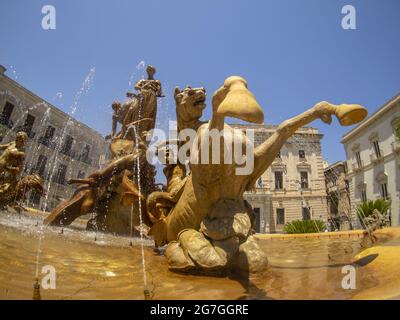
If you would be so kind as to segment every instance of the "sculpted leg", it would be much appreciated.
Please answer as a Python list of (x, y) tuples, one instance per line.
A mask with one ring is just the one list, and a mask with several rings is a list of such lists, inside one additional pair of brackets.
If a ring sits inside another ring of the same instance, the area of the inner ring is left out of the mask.
[(165, 253), (168, 262), (171, 270), (180, 271), (197, 270), (201, 272), (216, 272), (227, 267), (227, 266), (238, 249), (239, 241), (237, 237), (231, 237), (231, 238), (219, 241), (214, 241), (205, 237), (204, 234), (193, 229), (186, 229), (179, 234), (177, 243), (174, 241), (169, 244)]
[(237, 270), (242, 273), (251, 274), (259, 273), (265, 271), (268, 264), (268, 260), (266, 255), (258, 245), (256, 240), (254, 236), (250, 236), (246, 241), (240, 244), (238, 251), (234, 259), (233, 265), (235, 266), (235, 270)]
[(264, 254), (250, 235), (252, 234), (251, 221), (246, 203), (242, 200), (222, 199), (216, 203), (207, 218), (202, 221), (199, 231), (192, 229), (186, 229), (180, 232), (178, 236), (178, 241), (170, 243), (166, 251), (166, 256), (171, 269), (174, 270), (186, 271), (191, 270), (206, 273), (212, 273), (227, 269), (236, 264), (242, 270), (264, 270), (267, 264), (267, 260)]
[(271, 165), (279, 151), (285, 143), (299, 128), (308, 124), (317, 119), (320, 119), (329, 125), (332, 121), (332, 115), (335, 115), (342, 126), (350, 125), (357, 123), (364, 119), (367, 113), (366, 109), (358, 105), (336, 105), (323, 101), (306, 111), (296, 116), (281, 123), (274, 134), (263, 143), (255, 149), (254, 170), (247, 185), (247, 189), (253, 187), (256, 181), (267, 168)]

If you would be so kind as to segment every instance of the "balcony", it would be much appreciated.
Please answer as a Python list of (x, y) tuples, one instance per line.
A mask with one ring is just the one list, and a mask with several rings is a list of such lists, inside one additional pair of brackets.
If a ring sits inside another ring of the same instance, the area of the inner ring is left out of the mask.
[(253, 189), (245, 192), (247, 194), (263, 194), (263, 195), (270, 192), (270, 188), (266, 187), (257, 187)]
[(371, 163), (376, 164), (382, 161), (383, 160), (383, 156), (382, 151), (380, 155), (381, 156), (378, 156), (374, 153), (370, 154), (370, 157)]
[(276, 195), (285, 194), (286, 194), (287, 191), (285, 187), (281, 188), (276, 188), (271, 191)]

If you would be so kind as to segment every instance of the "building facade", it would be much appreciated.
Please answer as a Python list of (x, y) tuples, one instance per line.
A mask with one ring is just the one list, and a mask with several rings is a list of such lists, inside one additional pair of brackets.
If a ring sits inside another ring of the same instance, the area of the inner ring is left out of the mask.
[(339, 161), (325, 167), (324, 171), (326, 186), (328, 209), (328, 219), (331, 224), (331, 230), (347, 230), (352, 228), (351, 208), (350, 201), (349, 184), (347, 178), (347, 174), (346, 163), (343, 161)]
[(25, 131), (29, 138), (27, 143), (24, 174), (37, 173), (45, 180), (45, 188), (48, 192), (46, 196), (41, 198), (36, 194), (30, 194), (28, 205), (43, 209), (51, 210), (62, 200), (70, 197), (76, 186), (70, 186), (65, 182), (71, 178), (82, 178), (104, 165), (108, 154), (108, 144), (101, 135), (84, 124), (74, 119), (48, 102), (42, 99), (10, 78), (5, 73), (6, 69), (0, 65), (0, 143), (6, 143), (14, 139), (15, 135), (18, 131)]
[(400, 211), (399, 202), (400, 180), (400, 96), (399, 94), (380, 108), (364, 121), (343, 136), (342, 141), (345, 149), (347, 161), (350, 195), (352, 218), (357, 225), (356, 211), (357, 205), (363, 201), (370, 200), (374, 200), (378, 198), (390, 199), (391, 203), (391, 224), (395, 226), (399, 225), (399, 219)]
[[(328, 213), (323, 161), (320, 142), (323, 136), (317, 129), (310, 127), (303, 127), (298, 130), (284, 145), (273, 163), (260, 178), (256, 184), (254, 191), (245, 193), (245, 198), (252, 206), (256, 214), (256, 231), (262, 233), (282, 232), (285, 223), (295, 220), (317, 219), (326, 221)], [(243, 130), (249, 129), (254, 130), (254, 136), (255, 148), (275, 132), (277, 126), (251, 125), (232, 125), (232, 127)]]

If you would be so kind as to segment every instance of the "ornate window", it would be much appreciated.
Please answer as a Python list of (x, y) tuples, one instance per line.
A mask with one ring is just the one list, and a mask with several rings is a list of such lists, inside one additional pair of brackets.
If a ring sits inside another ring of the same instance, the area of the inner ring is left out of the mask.
[(389, 195), (387, 187), (387, 180), (388, 176), (387, 173), (383, 172), (378, 173), (376, 177), (376, 180), (379, 185), (380, 185), (380, 189), (381, 197), (384, 199), (389, 199)]
[(283, 208), (276, 208), (276, 224), (279, 225), (284, 225), (285, 223), (285, 209)]
[(0, 123), (5, 124), (3, 125), (8, 125), (12, 114), (14, 109), (14, 105), (11, 103), (7, 101), (3, 109), (2, 113), (0, 117)]
[(47, 157), (43, 155), (39, 155), (39, 157), (34, 170), (39, 176), (44, 177), (45, 169), (47, 161)]
[(301, 188), (303, 189), (307, 189), (309, 188), (308, 177), (308, 172), (306, 171), (301, 171), (300, 174), (300, 180)]
[(275, 180), (275, 189), (279, 190), (283, 189), (283, 172), (281, 171), (276, 171), (274, 172)]
[(386, 200), (390, 199), (389, 198), (388, 190), (387, 189), (387, 183), (385, 182), (386, 183), (382, 183), (381, 186), (381, 197)]
[(359, 197), (360, 197), (362, 202), (366, 202), (367, 201), (366, 184), (365, 182), (360, 182), (359, 184), (358, 182), (357, 188), (359, 193)]
[(355, 154), (355, 156), (358, 168), (361, 168), (362, 166), (362, 162), (360, 154), (360, 151), (356, 151)]
[(378, 140), (373, 140), (375, 141), (372, 141), (374, 151), (376, 158), (381, 158), (382, 155)]

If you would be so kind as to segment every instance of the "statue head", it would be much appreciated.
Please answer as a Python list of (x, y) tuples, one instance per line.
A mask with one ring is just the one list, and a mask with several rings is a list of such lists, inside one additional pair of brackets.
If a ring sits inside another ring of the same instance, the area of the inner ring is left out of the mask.
[(203, 87), (197, 88), (193, 88), (188, 85), (185, 89), (181, 90), (176, 86), (174, 93), (174, 97), (176, 102), (176, 110), (178, 118), (184, 121), (190, 122), (201, 118), (204, 110), (206, 106), (205, 102), (206, 98), (206, 92)]
[(156, 72), (156, 70), (154, 66), (150, 65), (148, 65), (146, 69), (147, 75), (148, 73), (148, 78), (151, 79), (153, 79), (153, 77)]
[(231, 117), (243, 120), (244, 121), (261, 124), (264, 120), (264, 115), (262, 109), (251, 92), (247, 89), (247, 81), (243, 78), (239, 76), (231, 76), (226, 79), (223, 84), (214, 94), (212, 99), (213, 113), (220, 116), (227, 117)]
[(28, 137), (26, 133), (22, 131), (16, 134), (15, 143), (16, 141), (16, 146), (19, 147), (24, 147), (26, 141)]
[(112, 108), (114, 111), (118, 111), (120, 108), (121, 104), (118, 102), (114, 101), (112, 104)]

